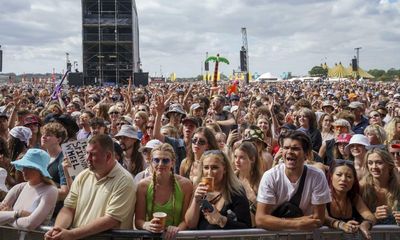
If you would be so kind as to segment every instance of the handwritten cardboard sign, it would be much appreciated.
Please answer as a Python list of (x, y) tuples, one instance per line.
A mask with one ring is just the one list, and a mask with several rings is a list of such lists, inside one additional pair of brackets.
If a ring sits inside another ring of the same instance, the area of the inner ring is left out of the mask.
[(64, 156), (68, 159), (71, 165), (71, 167), (68, 171), (70, 176), (73, 177), (77, 175), (82, 171), (87, 168), (86, 155), (86, 153), (87, 139), (83, 139), (81, 140), (73, 141), (65, 143), (61, 145)]

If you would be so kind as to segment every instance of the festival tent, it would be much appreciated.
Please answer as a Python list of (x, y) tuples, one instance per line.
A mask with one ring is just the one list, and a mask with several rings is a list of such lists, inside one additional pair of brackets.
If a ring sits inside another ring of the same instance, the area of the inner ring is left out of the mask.
[(330, 70), (330, 72), (328, 68), (328, 76), (331, 78), (346, 78), (349, 74), (346, 68), (339, 62), (339, 64), (335, 64), (335, 67)]
[(278, 77), (269, 72), (265, 73), (264, 73), (259, 76), (256, 80), (257, 81), (263, 81), (261, 80), (269, 81), (278, 80)]
[(375, 77), (359, 67), (358, 67), (357, 71), (353, 71), (352, 64), (350, 64), (350, 65), (347, 69), (348, 72), (351, 77), (356, 78), (357, 78), (357, 76), (364, 79), (371, 79), (375, 78)]

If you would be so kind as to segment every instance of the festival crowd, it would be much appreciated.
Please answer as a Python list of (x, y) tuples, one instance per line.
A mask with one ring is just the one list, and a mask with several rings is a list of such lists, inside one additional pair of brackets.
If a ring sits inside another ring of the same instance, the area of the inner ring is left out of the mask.
[[(43, 225), (53, 226), (45, 235), (46, 240), (79, 239), (111, 229), (138, 229), (162, 234), (165, 239), (173, 239), (181, 230), (242, 229), (256, 227), (274, 231), (293, 230), (310, 230), (326, 226), (351, 234), (360, 233), (364, 238), (371, 239), (370, 229), (376, 224), (400, 224), (400, 184), (398, 176), (400, 169), (400, 84), (366, 81), (256, 83), (212, 86), (202, 83), (181, 83), (155, 84), (144, 87), (133, 87), (130, 80), (127, 87), (103, 87), (91, 86), (75, 87), (63, 86), (61, 91), (53, 91), (54, 86), (22, 84), (1, 86), (0, 94), (0, 224), (31, 230)], [(72, 164), (62, 152), (62, 143), (87, 140), (86, 155), (87, 168), (75, 176), (70, 176)]]

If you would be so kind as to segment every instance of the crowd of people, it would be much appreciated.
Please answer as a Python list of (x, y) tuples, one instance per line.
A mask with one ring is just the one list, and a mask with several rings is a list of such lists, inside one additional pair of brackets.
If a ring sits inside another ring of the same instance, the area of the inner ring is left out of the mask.
[[(79, 239), (111, 229), (140, 229), (162, 234), (167, 239), (173, 239), (179, 231), (186, 230), (263, 228), (269, 230), (312, 230), (324, 225), (351, 234), (360, 232), (367, 240), (371, 238), (370, 230), (374, 224), (400, 224), (400, 85), (396, 82), (387, 83), (358, 81), (281, 83), (222, 84), (215, 88), (203, 83), (177, 83), (155, 84), (144, 87), (134, 87), (129, 80), (128, 86), (118, 87), (85, 86), (81, 87), (63, 86), (62, 91), (53, 91), (53, 85), (13, 85), (0, 88), (0, 224), (31, 230), (41, 225), (53, 226), (45, 235), (47, 240), (68, 239)], [(71, 163), (62, 151), (62, 144), (77, 140), (87, 140), (86, 157), (87, 168), (76, 176), (70, 175)]]

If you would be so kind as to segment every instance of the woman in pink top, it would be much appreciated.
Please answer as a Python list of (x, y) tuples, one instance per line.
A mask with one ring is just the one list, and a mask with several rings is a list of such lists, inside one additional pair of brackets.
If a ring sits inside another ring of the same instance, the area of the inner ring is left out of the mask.
[(45, 222), (45, 221), (50, 219), (56, 203), (58, 194), (57, 189), (51, 180), (51, 178), (47, 170), (47, 166), (50, 160), (50, 156), (44, 151), (40, 149), (29, 149), (22, 159), (12, 162), (16, 169), (22, 172), (25, 182), (16, 185), (9, 191), (4, 200), (0, 205), (0, 225), (8, 224), (14, 227), (31, 230), (36, 228)]

